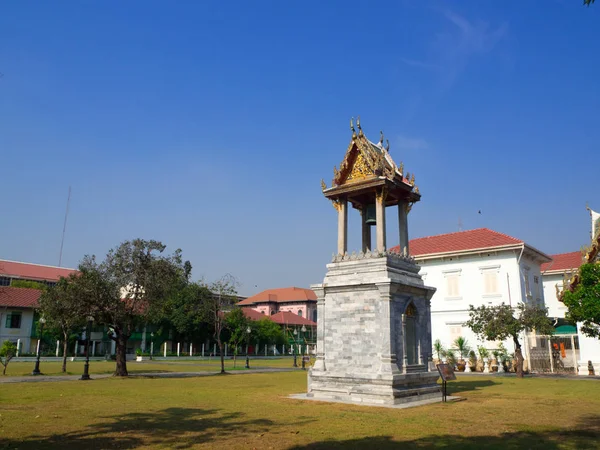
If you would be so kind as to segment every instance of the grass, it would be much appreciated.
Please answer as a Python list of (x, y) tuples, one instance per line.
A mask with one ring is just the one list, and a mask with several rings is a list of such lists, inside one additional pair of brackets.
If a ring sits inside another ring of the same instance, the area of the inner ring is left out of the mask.
[(372, 448), (377, 449), (405, 448), (410, 449), (434, 448), (467, 449), (491, 448), (568, 449), (600, 448), (600, 385), (597, 381), (544, 378), (464, 377), (448, 384), (451, 393), (465, 397), (466, 401), (399, 410), (287, 399), (288, 394), (306, 391), (306, 373), (300, 371), (177, 379), (106, 378), (88, 382), (0, 384), (0, 448), (38, 449), (171, 448), (328, 449)]
[[(158, 360), (138, 362), (132, 361), (126, 362), (129, 374), (156, 372), (189, 372), (220, 371), (220, 359), (203, 360), (163, 361)], [(40, 371), (45, 375), (79, 375), (83, 372), (84, 362), (80, 360), (67, 363), (67, 374), (61, 373), (62, 362), (48, 361), (41, 360)], [(250, 359), (250, 368), (276, 368), (291, 367), (293, 363), (291, 358)], [(14, 360), (9, 363), (6, 374), (8, 376), (24, 376), (31, 375), (35, 362), (19, 362)], [(115, 371), (115, 361), (90, 361), (89, 374), (109, 374)], [(235, 370), (245, 370), (245, 357), (238, 357)], [(233, 359), (225, 359), (225, 367), (227, 371), (233, 370)]]

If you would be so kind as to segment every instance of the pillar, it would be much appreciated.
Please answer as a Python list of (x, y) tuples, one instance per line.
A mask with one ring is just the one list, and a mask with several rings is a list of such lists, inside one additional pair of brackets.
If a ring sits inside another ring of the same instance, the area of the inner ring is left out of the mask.
[(347, 204), (347, 199), (340, 199), (336, 204), (336, 208), (338, 211), (338, 254), (344, 255), (347, 251), (347, 219), (348, 215)]
[(361, 212), (362, 232), (362, 252), (366, 252), (371, 250), (371, 231), (370, 226), (366, 223), (367, 217), (367, 205), (363, 205)]
[(376, 195), (376, 227), (377, 249), (381, 253), (385, 252), (386, 248), (386, 234), (385, 211), (385, 204), (386, 194), (385, 189)]
[(56, 357), (59, 357), (60, 346), (60, 342), (61, 341), (57, 340), (56, 345)]
[(95, 356), (96, 350), (96, 341), (94, 341), (96, 340), (92, 341), (92, 355), (90, 356)]
[(409, 204), (404, 202), (399, 202), (398, 205), (399, 229), (399, 239), (400, 253), (403, 254), (409, 255), (408, 221)]
[(406, 328), (406, 314), (402, 314), (401, 318), (402, 324), (402, 335), (403, 357), (403, 363), (402, 372), (405, 373), (407, 372), (408, 360), (407, 349)]
[(380, 351), (380, 362), (379, 373), (383, 375), (394, 375), (399, 373), (397, 362), (396, 345), (395, 337), (396, 335), (396, 323), (394, 319), (394, 315), (392, 310), (395, 306), (392, 299), (392, 295), (390, 291), (391, 285), (387, 283), (377, 286), (379, 291), (380, 299), (380, 324), (382, 336)]

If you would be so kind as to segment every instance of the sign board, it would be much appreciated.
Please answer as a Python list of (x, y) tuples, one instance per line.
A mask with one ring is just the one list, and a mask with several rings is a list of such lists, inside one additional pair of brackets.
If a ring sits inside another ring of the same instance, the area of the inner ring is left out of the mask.
[(453, 368), (448, 364), (437, 364), (436, 366), (441, 377), (444, 382), (455, 380), (456, 380), (456, 377)]
[(310, 361), (310, 356), (303, 356), (302, 358), (303, 362), (309, 363)]

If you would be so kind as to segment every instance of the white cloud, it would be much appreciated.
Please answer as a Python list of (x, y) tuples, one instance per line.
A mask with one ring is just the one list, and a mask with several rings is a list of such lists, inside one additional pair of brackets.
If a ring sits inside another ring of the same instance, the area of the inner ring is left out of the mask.
[(395, 141), (395, 147), (401, 150), (414, 150), (412, 151), (420, 150), (424, 150), (429, 148), (429, 144), (425, 139), (419, 138), (414, 138), (400, 135)]
[(502, 40), (508, 36), (509, 28), (507, 22), (493, 27), (489, 22), (480, 20), (470, 20), (449, 10), (440, 11), (448, 27), (443, 31), (436, 34), (429, 46), (426, 57), (422, 60), (406, 58), (401, 58), (402, 62), (408, 66), (436, 72), (441, 76), (442, 84), (446, 87), (452, 84), (457, 77), (474, 58), (491, 52)]

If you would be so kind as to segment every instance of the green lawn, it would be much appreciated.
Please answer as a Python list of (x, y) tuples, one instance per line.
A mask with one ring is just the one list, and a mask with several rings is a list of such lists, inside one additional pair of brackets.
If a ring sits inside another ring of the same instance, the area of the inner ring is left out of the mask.
[(0, 448), (36, 449), (165, 448), (317, 449), (384, 448), (518, 449), (600, 448), (600, 385), (599, 381), (538, 378), (464, 377), (448, 384), (452, 393), (464, 397), (466, 401), (399, 410), (287, 399), (288, 394), (303, 392), (306, 388), (306, 372), (292, 372), (215, 376), (198, 378), (170, 379), (110, 378), (84, 382), (0, 384)]
[[(220, 359), (214, 359), (208, 360), (155, 361), (146, 361), (140, 362), (128, 361), (127, 366), (130, 374), (149, 372), (187, 372), (220, 371)], [(273, 368), (292, 367), (293, 358), (254, 359), (250, 358), (250, 368)], [(34, 367), (35, 362), (16, 362), (14, 360), (9, 363), (6, 374), (8, 376), (23, 376), (30, 375)], [(115, 361), (90, 361), (89, 374), (102, 374), (113, 373), (115, 369)], [(49, 362), (41, 360), (40, 371), (45, 375), (61, 375), (62, 362)], [(83, 372), (84, 361), (67, 361), (67, 375), (77, 375)], [(245, 370), (245, 356), (236, 360), (236, 369)], [(227, 371), (233, 370), (233, 359), (225, 359), (225, 366)]]

